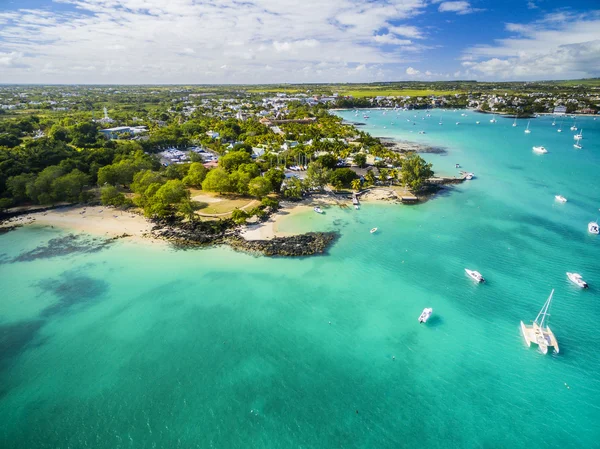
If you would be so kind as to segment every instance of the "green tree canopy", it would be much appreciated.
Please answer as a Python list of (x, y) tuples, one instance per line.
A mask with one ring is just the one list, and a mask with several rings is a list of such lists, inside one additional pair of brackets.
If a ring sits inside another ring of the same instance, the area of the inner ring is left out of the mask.
[(420, 190), (426, 180), (432, 177), (434, 174), (431, 163), (427, 163), (423, 158), (415, 154), (405, 160), (402, 165), (400, 173), (401, 173), (401, 178), (403, 183), (408, 186), (411, 190), (416, 191)]
[(309, 187), (314, 188), (321, 188), (327, 183), (330, 174), (330, 170), (325, 167), (320, 160), (310, 163), (307, 170), (306, 178), (306, 182)]
[(230, 173), (238, 169), (239, 166), (243, 164), (248, 164), (252, 162), (250, 155), (244, 151), (231, 151), (219, 159), (219, 166), (225, 170)]
[(190, 166), (187, 175), (183, 179), (183, 183), (187, 186), (192, 187), (201, 188), (203, 182), (206, 177), (208, 170), (202, 163), (198, 162), (193, 162)]
[(220, 168), (216, 168), (209, 171), (206, 177), (202, 183), (202, 189), (207, 191), (211, 191), (215, 192), (224, 193), (233, 191), (233, 189), (230, 180), (229, 175), (224, 169)]
[(264, 197), (270, 193), (272, 189), (271, 183), (263, 177), (258, 176), (254, 178), (249, 182), (248, 189), (250, 195), (254, 196), (260, 199)]

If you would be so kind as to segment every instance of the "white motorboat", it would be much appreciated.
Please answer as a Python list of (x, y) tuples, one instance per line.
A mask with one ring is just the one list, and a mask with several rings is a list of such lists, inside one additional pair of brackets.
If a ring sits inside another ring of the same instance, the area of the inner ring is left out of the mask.
[(577, 273), (566, 272), (567, 276), (569, 280), (581, 288), (588, 288), (588, 284), (583, 280), (581, 275)]
[(480, 124), (480, 121), (476, 121), (476, 124)]
[(588, 231), (593, 234), (600, 234), (600, 228), (597, 222), (590, 222), (588, 225)]
[(572, 131), (577, 131), (577, 127), (575, 126), (575, 122), (572, 127), (569, 129)]
[(537, 344), (542, 354), (548, 354), (548, 347), (553, 347), (555, 353), (559, 353), (558, 343), (552, 331), (549, 327), (547, 317), (549, 317), (548, 310), (553, 296), (554, 290), (552, 290), (551, 294), (538, 314), (531, 326), (527, 326), (521, 320), (520, 325), (523, 336), (528, 347), (533, 343)]
[(512, 127), (517, 127), (517, 120), (515, 117), (514, 123), (513, 121)]
[(466, 173), (465, 175), (465, 179), (468, 180), (472, 180), (474, 177), (475, 176), (474, 173)]
[(580, 141), (578, 141), (572, 146), (577, 149), (582, 149), (582, 145), (578, 142)]
[(530, 123), (530, 121), (528, 121), (527, 127), (525, 131), (523, 131), (527, 134), (531, 133), (531, 130), (529, 129)]
[(425, 134), (426, 132), (422, 130), (417, 133), (421, 134)]
[(497, 120), (495, 118), (495, 114), (494, 114), (492, 119), (490, 119), (490, 123), (496, 123)]
[(314, 207), (314, 211), (319, 214), (323, 214), (323, 210), (319, 207)]
[(560, 202), (562, 203), (566, 203), (567, 201), (567, 200), (564, 196), (560, 195), (555, 195), (555, 199)]
[(357, 210), (361, 209), (359, 208), (361, 207), (357, 204), (353, 206), (355, 207), (354, 208)]
[(575, 140), (581, 140), (583, 138), (582, 133), (582, 129), (579, 134), (576, 134), (573, 136)]
[(544, 148), (546, 147), (540, 146), (534, 146), (533, 149), (534, 152), (542, 154), (548, 153), (547, 149)]
[(459, 125), (460, 123), (461, 122), (456, 122), (456, 125)]
[(422, 312), (418, 319), (419, 323), (426, 323), (427, 321), (430, 317), (433, 311), (433, 309), (431, 308), (425, 308)]
[(460, 168), (461, 167), (460, 164), (456, 163), (455, 166), (455, 168)]
[(376, 226), (374, 229), (373, 227), (370, 231), (371, 234), (375, 234), (373, 233), (377, 232), (378, 228)]
[(479, 283), (485, 282), (485, 280), (482, 275), (478, 271), (466, 269), (465, 267), (465, 271), (469, 277), (470, 277)]

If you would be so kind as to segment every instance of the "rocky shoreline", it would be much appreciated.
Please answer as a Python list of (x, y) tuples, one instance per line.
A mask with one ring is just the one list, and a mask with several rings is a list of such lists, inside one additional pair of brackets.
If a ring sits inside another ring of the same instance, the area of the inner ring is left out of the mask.
[(446, 155), (448, 151), (444, 148), (440, 147), (436, 147), (420, 144), (415, 142), (393, 139), (395, 138), (379, 137), (380, 140), (383, 146), (395, 152), (402, 153), (420, 153), (433, 154)]
[(338, 238), (339, 234), (335, 232), (312, 232), (286, 237), (277, 237), (267, 240), (246, 240), (240, 234), (240, 228), (235, 226), (230, 220), (221, 220), (210, 222), (180, 222), (164, 221), (154, 221), (155, 225), (152, 229), (152, 235), (157, 238), (164, 239), (180, 249), (190, 249), (199, 247), (226, 244), (235, 250), (268, 256), (296, 257), (307, 256), (325, 253), (328, 249)]

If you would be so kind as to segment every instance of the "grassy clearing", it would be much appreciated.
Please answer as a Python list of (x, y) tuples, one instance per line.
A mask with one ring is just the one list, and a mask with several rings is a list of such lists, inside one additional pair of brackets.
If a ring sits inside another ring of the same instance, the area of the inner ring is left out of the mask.
[(340, 95), (350, 95), (356, 98), (379, 96), (409, 96), (414, 97), (436, 95), (434, 96), (452, 95), (462, 93), (462, 91), (451, 91), (424, 89), (387, 89), (369, 88), (365, 87), (365, 88), (346, 90), (340, 90)]
[(253, 199), (236, 195), (220, 195), (217, 193), (200, 191), (202, 190), (191, 189), (191, 200), (198, 202), (201, 206), (197, 211), (197, 213), (211, 215), (230, 214), (235, 208), (240, 208), (248, 209), (258, 205), (258, 201)]

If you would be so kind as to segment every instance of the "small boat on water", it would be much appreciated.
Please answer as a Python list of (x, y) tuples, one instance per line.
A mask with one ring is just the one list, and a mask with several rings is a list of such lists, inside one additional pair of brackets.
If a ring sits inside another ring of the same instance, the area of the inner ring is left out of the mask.
[(555, 195), (556, 202), (557, 201), (562, 203), (566, 203), (567, 201), (567, 200), (564, 196), (560, 195)]
[(573, 123), (573, 124), (570, 128), (571, 131), (577, 131), (577, 128), (575, 123)]
[(468, 180), (472, 180), (474, 177), (475, 176), (474, 173), (466, 173), (465, 175), (465, 179)]
[(527, 127), (524, 132), (527, 134), (531, 133), (531, 130), (529, 129), (530, 123), (530, 121), (528, 121)]
[(374, 229), (373, 227), (370, 231), (371, 234), (375, 234), (373, 233), (377, 232), (378, 228), (376, 226)]
[(588, 288), (588, 284), (583, 280), (581, 275), (577, 273), (575, 273), (567, 272), (566, 274), (569, 280), (581, 288)]
[(540, 146), (534, 146), (533, 149), (533, 151), (537, 153), (542, 154), (548, 153), (548, 150), (544, 148), (546, 147)]
[(455, 166), (455, 168), (460, 168), (461, 167), (460, 164), (456, 163)]
[(514, 123), (513, 121), (512, 127), (517, 127), (517, 120), (515, 117)]
[(494, 114), (492, 119), (490, 119), (490, 123), (496, 123), (497, 121), (495, 117), (495, 114)]
[(548, 325), (548, 310), (553, 296), (554, 290), (552, 290), (551, 294), (538, 314), (531, 326), (527, 326), (521, 320), (520, 324), (522, 333), (526, 343), (530, 347), (532, 342), (533, 343), (537, 344), (542, 354), (547, 354), (548, 350), (548, 347), (553, 347), (555, 353), (559, 353), (558, 343), (552, 331)]
[(583, 138), (582, 134), (582, 130), (578, 133), (580, 134), (576, 134), (573, 136), (575, 140), (581, 140)]
[(485, 282), (485, 280), (483, 276), (479, 272), (474, 270), (470, 270), (465, 268), (465, 271), (469, 277), (470, 277), (479, 283)]
[(582, 145), (578, 142), (580, 141), (578, 139), (575, 144), (572, 146), (577, 149), (582, 149)]
[(323, 210), (319, 207), (317, 206), (318, 207), (314, 207), (314, 211), (319, 214), (323, 214)]
[(480, 124), (480, 121), (476, 121), (476, 124)]
[(600, 228), (597, 222), (590, 222), (588, 225), (588, 231), (593, 234), (600, 234)]
[(425, 308), (422, 312), (418, 319), (419, 323), (426, 323), (427, 321), (430, 317), (433, 311), (433, 309), (431, 308)]
[(359, 210), (360, 208), (361, 207), (357, 204), (355, 204), (354, 207), (356, 210)]
[(421, 134), (425, 134), (425, 131), (422, 130), (417, 133)]

